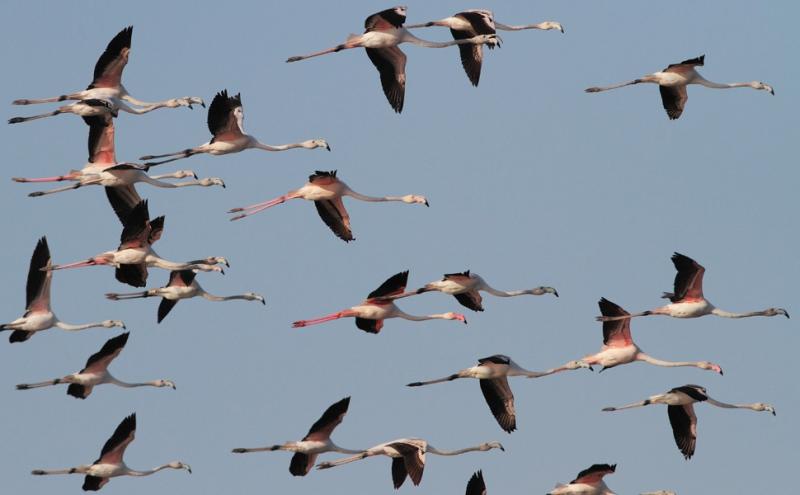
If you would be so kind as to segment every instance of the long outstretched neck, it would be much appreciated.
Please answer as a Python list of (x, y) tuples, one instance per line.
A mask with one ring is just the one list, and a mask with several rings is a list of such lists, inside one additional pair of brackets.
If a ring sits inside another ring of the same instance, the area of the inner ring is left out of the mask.
[(183, 469), (172, 465), (172, 463), (162, 465), (158, 466), (150, 470), (140, 471), (134, 470), (130, 470), (126, 473), (131, 476), (137, 476), (142, 477), (151, 475), (165, 469)]
[(281, 450), (281, 445), (275, 445), (273, 446), (264, 447), (248, 448), (238, 448), (232, 449), (232, 453), (248, 453), (261, 452)]
[(492, 287), (487, 284), (483, 288), (485, 291), (495, 296), (502, 297), (511, 297), (525, 295), (541, 295), (547, 293), (546, 289), (549, 289), (543, 287), (535, 289), (518, 290), (506, 291), (499, 290)]
[(694, 367), (714, 371), (722, 375), (723, 372), (721, 367), (712, 363), (707, 362), (689, 361), (667, 361), (658, 359), (642, 352), (640, 352), (636, 355), (636, 359), (653, 365), (665, 367)]
[(70, 331), (78, 331), (91, 328), (104, 327), (105, 325), (101, 322), (74, 325), (59, 321), (56, 324), (57, 327), (63, 330)]
[(231, 218), (231, 221), (237, 220), (252, 215), (269, 208), (283, 203), (289, 200), (301, 197), (296, 191), (291, 191), (291, 192), (273, 199), (263, 202), (250, 205), (243, 207), (234, 208), (228, 211), (228, 213), (235, 213), (244, 212)]
[(212, 301), (217, 301), (240, 300), (250, 300), (246, 295), (241, 295), (219, 296), (208, 293), (203, 290), (201, 292), (201, 296), (206, 299)]
[(331, 450), (337, 452), (345, 454), (361, 454), (367, 451), (364, 450), (352, 449), (349, 449), (343, 448), (335, 444), (332, 444)]
[(778, 314), (782, 314), (788, 318), (788, 315), (785, 310), (780, 309), (780, 310), (771, 309), (759, 311), (740, 313), (729, 312), (718, 308), (714, 308), (711, 312), (711, 314), (721, 317), (730, 318), (743, 318), (759, 316), (774, 316)]
[(759, 83), (755, 81), (751, 82), (719, 83), (708, 80), (698, 75), (691, 83), (702, 85), (706, 87), (717, 89), (728, 89), (744, 87), (749, 87), (753, 88)]
[(346, 317), (351, 317), (356, 316), (355, 312), (349, 309), (334, 313), (321, 317), (313, 319), (305, 320), (300, 320), (293, 322), (292, 327), (297, 328), (318, 324)]
[(37, 475), (50, 475), (73, 474), (82, 474), (88, 472), (90, 466), (85, 465), (81, 465), (76, 467), (63, 469), (57, 469), (47, 470), (41, 469), (33, 470), (30, 474)]
[(469, 452), (477, 451), (481, 451), (481, 446), (468, 447), (456, 450), (439, 450), (429, 444), (427, 445), (426, 452), (442, 456), (454, 456)]
[(349, 196), (362, 201), (371, 202), (378, 202), (399, 201), (403, 201), (403, 197), (395, 196), (377, 197), (364, 195), (349, 189), (346, 189), (345, 195)]
[(718, 401), (709, 397), (706, 402), (712, 405), (723, 408), (734, 409), (748, 409), (756, 411), (764, 411), (763, 404), (758, 403), (738, 404), (731, 404)]
[(443, 48), (455, 45), (466, 44), (481, 44), (479, 43), (475, 43), (472, 38), (448, 41), (444, 42), (435, 42), (421, 39), (406, 31), (402, 35), (402, 42), (406, 42), (421, 46), (428, 48)]
[[(424, 321), (436, 319), (446, 319), (444, 320), (454, 319), (448, 314), (415, 315), (408, 314), (398, 309), (395, 313), (395, 316), (404, 319), (412, 321)], [(466, 320), (463, 321), (466, 323)]]
[(305, 148), (310, 146), (307, 142), (294, 143), (290, 143), (281, 145), (270, 145), (256, 141), (252, 146), (254, 148), (275, 152), (298, 148)]
[(149, 381), (145, 382), (133, 382), (135, 383), (124, 382), (114, 377), (109, 374), (107, 381), (107, 383), (113, 384), (125, 388), (133, 388), (149, 386), (154, 387), (160, 387), (162, 383), (158, 380)]
[(560, 23), (551, 21), (547, 21), (539, 23), (534, 24), (518, 25), (506, 25), (495, 21), (495, 25), (496, 29), (504, 30), (509, 31), (515, 31), (532, 29), (545, 30), (550, 30), (555, 29), (560, 30), (563, 34), (564, 30)]

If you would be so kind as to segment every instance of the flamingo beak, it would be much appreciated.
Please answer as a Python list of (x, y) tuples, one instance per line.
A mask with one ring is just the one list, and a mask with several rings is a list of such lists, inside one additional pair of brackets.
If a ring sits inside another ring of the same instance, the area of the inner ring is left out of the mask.
[(426, 199), (424, 203), (426, 207), (427, 207), (431, 206), (429, 205), (429, 201)]

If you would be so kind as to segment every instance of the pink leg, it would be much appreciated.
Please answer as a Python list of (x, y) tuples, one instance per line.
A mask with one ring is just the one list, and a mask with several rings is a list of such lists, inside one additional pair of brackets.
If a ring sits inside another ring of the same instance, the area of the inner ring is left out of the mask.
[(51, 182), (69, 180), (77, 180), (78, 177), (74, 174), (69, 174), (67, 175), (58, 176), (39, 178), (22, 178), (16, 177), (12, 178), (13, 181), (18, 182)]
[(301, 320), (293, 322), (292, 328), (298, 328), (316, 324), (318, 324), (338, 319), (345, 317), (355, 316), (355, 312), (348, 310), (342, 311), (325, 316), (319, 318), (307, 320)]
[(232, 221), (240, 219), (254, 214), (276, 205), (281, 204), (288, 200), (296, 198), (300, 196), (291, 193), (268, 201), (239, 208), (234, 208), (228, 211), (228, 213), (245, 212), (230, 219)]

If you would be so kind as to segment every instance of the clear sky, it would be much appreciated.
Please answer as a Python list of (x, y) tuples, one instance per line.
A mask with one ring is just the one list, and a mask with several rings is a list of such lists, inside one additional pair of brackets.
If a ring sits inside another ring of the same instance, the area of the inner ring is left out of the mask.
[[(328, 405), (351, 394), (350, 412), (333, 437), (343, 447), (358, 448), (405, 436), (420, 436), (443, 450), (500, 439), (507, 449), (448, 458), (430, 456), (421, 487), (401, 490), (423, 494), (462, 493), (472, 471), (483, 469), (491, 493), (543, 493), (595, 462), (619, 463), (608, 484), (620, 494), (664, 488), (681, 493), (763, 493), (783, 489), (796, 466), (800, 401), (794, 365), (800, 339), (796, 319), (636, 319), (632, 330), (639, 347), (664, 360), (714, 360), (726, 369), (723, 377), (697, 369), (666, 369), (633, 364), (599, 374), (581, 370), (536, 380), (513, 379), (519, 430), (510, 436), (499, 429), (472, 379), (412, 390), (405, 383), (447, 375), (493, 353), (506, 353), (528, 369), (545, 369), (599, 350), (602, 338), (596, 302), (603, 295), (633, 312), (654, 307), (673, 283), (672, 251), (689, 254), (706, 267), (705, 291), (712, 303), (735, 312), (781, 306), (798, 315), (797, 167), (798, 5), (792, 2), (709, 1), (705, 2), (420, 2), (409, 4), (409, 23), (425, 22), (473, 7), (491, 8), (500, 23), (518, 24), (557, 19), (567, 31), (503, 33), (503, 49), (487, 52), (479, 88), (470, 87), (454, 48), (434, 50), (405, 45), (408, 81), (403, 115), (394, 115), (381, 92), (378, 75), (361, 49), (288, 65), (285, 58), (331, 46), (362, 30), (364, 17), (392, 5), (373, 1), (298, 2), (166, 2), (155, 4), (17, 2), (0, 17), (3, 100), (44, 97), (85, 88), (105, 44), (124, 26), (134, 25), (133, 46), (123, 82), (136, 98), (153, 101), (189, 94), (210, 100), (222, 88), (243, 94), (246, 131), (273, 145), (323, 136), (334, 151), (245, 152), (225, 157), (200, 156), (165, 166), (162, 173), (191, 168), (201, 176), (222, 176), (228, 188), (139, 189), (153, 215), (166, 214), (166, 230), (156, 250), (170, 260), (226, 255), (232, 263), (226, 275), (200, 274), (200, 283), (213, 294), (260, 291), (268, 303), (181, 301), (161, 326), (156, 324), (157, 300), (106, 301), (103, 292), (132, 290), (115, 281), (108, 267), (56, 272), (53, 284), (54, 310), (66, 322), (125, 319), (132, 337), (111, 370), (120, 380), (174, 379), (178, 390), (98, 388), (86, 402), (67, 397), (64, 387), (18, 392), (13, 385), (73, 373), (119, 329), (68, 333), (54, 329), (23, 344), (0, 344), (0, 479), (7, 494), (78, 493), (82, 482), (78, 476), (33, 478), (29, 470), (91, 463), (122, 417), (138, 412), (137, 439), (125, 456), (130, 467), (147, 468), (178, 458), (191, 464), (195, 474), (167, 471), (145, 479), (112, 479), (106, 493), (392, 493), (388, 459), (373, 459), (295, 479), (288, 473), (289, 453), (233, 455), (229, 449), (300, 439)], [(116, 247), (121, 230), (99, 186), (37, 199), (25, 197), (37, 187), (1, 180), (4, 282), (0, 287), (0, 321), (21, 315), (28, 262), (38, 236), (47, 235), (55, 263), (74, 261)], [(471, 313), (450, 297), (434, 293), (400, 301), (404, 311), (421, 314), (464, 310), (470, 323), (388, 321), (379, 336), (364, 334), (349, 319), (293, 331), (289, 323), (355, 305), (387, 277), (409, 268), (411, 286), (419, 286), (449, 272), (471, 269), (501, 289), (554, 285), (562, 297), (485, 298), (485, 313)], [(272, 198), (300, 186), (314, 169), (335, 170), (353, 188), (365, 194), (425, 194), (432, 206), (347, 202), (356, 240), (348, 245), (331, 235), (308, 201), (291, 202), (240, 222), (229, 223), (226, 209)], [(87, 127), (69, 115), (2, 128), (5, 177), (57, 175), (85, 164)], [(116, 123), (118, 160), (183, 149), (209, 140), (203, 108), (120, 115)], [(722, 402), (772, 402), (779, 415), (697, 406), (699, 437), (695, 458), (685, 462), (675, 446), (663, 405), (611, 414), (600, 408), (630, 402), (688, 383), (702, 384)], [(681, 120), (668, 121), (655, 87), (645, 85), (597, 95), (582, 93), (586, 87), (627, 80), (706, 53), (705, 78), (724, 82), (762, 80), (775, 86), (776, 96), (747, 88), (725, 91), (694, 87)], [(4, 118), (49, 110), (53, 106), (15, 107), (6, 104)], [(427, 29), (416, 34), (435, 41), (451, 39), (446, 29)], [(153, 268), (148, 286), (164, 286), (168, 273)]]

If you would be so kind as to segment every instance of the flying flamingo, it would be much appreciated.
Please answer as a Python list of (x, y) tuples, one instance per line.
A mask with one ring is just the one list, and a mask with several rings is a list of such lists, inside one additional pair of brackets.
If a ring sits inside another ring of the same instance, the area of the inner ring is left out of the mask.
[(378, 288), (370, 293), (361, 304), (326, 316), (309, 320), (295, 321), (292, 325), (293, 329), (326, 322), (346, 317), (355, 317), (356, 326), (366, 332), (376, 334), (381, 331), (385, 319), (398, 317), (404, 319), (414, 321), (421, 321), (435, 319), (458, 320), (467, 323), (465, 317), (461, 314), (451, 312), (421, 316), (410, 315), (402, 311), (394, 304), (394, 300), (415, 294), (404, 292), (407, 284), (408, 270), (394, 275), (388, 279)]
[(9, 342), (13, 343), (26, 341), (37, 332), (46, 330), (55, 326), (63, 330), (75, 331), (98, 327), (110, 328), (115, 327), (125, 328), (124, 322), (117, 320), (106, 320), (101, 322), (75, 325), (60, 321), (53, 312), (50, 305), (50, 298), (52, 275), (52, 271), (45, 271), (51, 264), (51, 257), (46, 237), (42, 237), (37, 243), (31, 258), (27, 279), (26, 292), (26, 310), (23, 316), (9, 323), (0, 324), (0, 331), (11, 330)]
[(487, 451), (498, 448), (504, 451), (504, 447), (500, 443), (495, 441), (483, 443), (479, 445), (456, 450), (440, 450), (433, 447), (425, 440), (414, 438), (402, 438), (374, 446), (361, 453), (352, 456), (318, 464), (317, 469), (326, 469), (364, 459), (368, 457), (383, 455), (392, 458), (392, 466), (391, 470), (394, 487), (396, 489), (400, 488), (408, 476), (416, 487), (421, 481), (425, 465), (425, 455), (428, 453), (443, 456), (454, 456), (473, 451)]
[(725, 89), (743, 87), (748, 87), (758, 90), (765, 90), (774, 95), (774, 89), (766, 83), (757, 81), (736, 83), (717, 83), (706, 80), (696, 71), (695, 67), (703, 66), (705, 54), (701, 56), (670, 65), (662, 71), (646, 75), (638, 79), (631, 81), (604, 87), (592, 87), (584, 90), (589, 93), (600, 92), (641, 83), (653, 83), (658, 84), (664, 108), (670, 120), (678, 119), (681, 115), (688, 99), (687, 86), (691, 84), (696, 84), (716, 89)]
[(196, 273), (192, 270), (177, 270), (171, 272), (167, 286), (133, 293), (106, 293), (106, 297), (111, 300), (123, 300), (139, 298), (156, 297), (162, 297), (157, 314), (157, 323), (161, 322), (181, 299), (187, 299), (199, 296), (211, 301), (245, 300), (250, 301), (259, 301), (265, 304), (264, 296), (251, 292), (237, 295), (225, 296), (216, 296), (205, 291), (195, 279)]
[(37, 469), (32, 471), (32, 475), (81, 474), (86, 474), (83, 486), (83, 491), (99, 491), (112, 477), (125, 476), (148, 476), (164, 469), (184, 469), (191, 473), (191, 467), (183, 462), (175, 461), (159, 466), (150, 470), (142, 471), (133, 470), (124, 463), (123, 458), (126, 448), (134, 440), (136, 427), (136, 414), (134, 413), (122, 420), (112, 435), (103, 447), (99, 458), (90, 465), (81, 465), (73, 468), (50, 470)]
[(327, 452), (338, 452), (346, 454), (359, 454), (365, 451), (359, 450), (345, 449), (333, 443), (330, 437), (333, 431), (342, 421), (349, 407), (350, 397), (347, 397), (328, 407), (321, 417), (313, 424), (304, 438), (298, 442), (287, 442), (281, 445), (273, 445), (268, 447), (252, 448), (239, 448), (233, 449), (232, 453), (244, 453), (281, 450), (294, 452), (289, 468), (290, 473), (295, 476), (305, 476), (314, 465), (319, 454)]
[(465, 495), (486, 495), (487, 492), (485, 483), (481, 469), (473, 474), (468, 483), (466, 489)]
[[(602, 371), (609, 368), (638, 361), (642, 361), (654, 365), (666, 367), (679, 367), (690, 366), (723, 374), (722, 368), (718, 365), (707, 361), (691, 362), (676, 362), (659, 360), (646, 354), (633, 342), (630, 329), (630, 319), (610, 321), (603, 322), (603, 346), (599, 353), (585, 356), (582, 360), (592, 365), (603, 365)], [(609, 317), (630, 315), (623, 308), (602, 297), (598, 304), (603, 315)]]
[(169, 270), (192, 270), (225, 272), (216, 264), (223, 263), (229, 267), (227, 260), (221, 257), (211, 257), (194, 262), (184, 263), (170, 262), (159, 257), (150, 246), (160, 238), (164, 227), (164, 215), (150, 221), (147, 200), (142, 201), (132, 208), (124, 200), (112, 187), (106, 189), (109, 200), (124, 226), (120, 241), (120, 246), (115, 250), (103, 252), (86, 260), (62, 265), (48, 265), (45, 270), (55, 270), (100, 265), (114, 266), (116, 279), (121, 282), (136, 287), (144, 287), (148, 274), (147, 267), (152, 266)]
[(91, 117), (83, 117), (90, 129), (88, 142), (89, 152), (88, 162), (82, 170), (74, 170), (65, 175), (41, 178), (12, 178), (17, 182), (43, 182), (74, 181), (72, 185), (55, 189), (30, 193), (29, 196), (34, 197), (76, 189), (89, 185), (99, 185), (107, 187), (128, 188), (128, 194), (138, 196), (134, 188), (135, 182), (144, 182), (160, 188), (176, 188), (190, 186), (199, 186), (206, 187), (216, 185), (226, 187), (222, 179), (214, 177), (173, 184), (158, 179), (192, 177), (197, 178), (191, 170), (184, 170), (169, 174), (150, 176), (146, 174), (150, 166), (133, 163), (117, 163), (115, 155), (115, 128), (111, 115)]
[(665, 292), (662, 297), (670, 299), (671, 304), (639, 313), (611, 316), (603, 316), (597, 317), (597, 321), (611, 321), (649, 315), (665, 315), (677, 318), (694, 318), (711, 314), (722, 317), (731, 318), (740, 318), (758, 316), (770, 316), (783, 315), (789, 318), (787, 311), (782, 308), (769, 308), (765, 310), (743, 313), (732, 313), (715, 307), (704, 297), (702, 285), (705, 268), (689, 257), (676, 252), (671, 259), (677, 271), (674, 283), (674, 293)]
[(550, 293), (558, 297), (558, 293), (555, 288), (542, 286), (533, 289), (508, 291), (497, 290), (492, 287), (480, 276), (467, 270), (466, 272), (445, 274), (442, 280), (432, 282), (417, 290), (418, 294), (431, 291), (437, 291), (454, 296), (460, 304), (474, 311), (484, 311), (482, 304), (482, 298), (479, 291), (484, 291), (499, 297), (510, 297), (524, 295), (542, 295)]
[(207, 153), (213, 155), (224, 155), (254, 148), (269, 151), (282, 151), (295, 148), (304, 148), (309, 149), (324, 148), (330, 151), (330, 147), (325, 139), (314, 139), (301, 142), (281, 145), (269, 145), (261, 143), (254, 137), (244, 133), (243, 126), (243, 108), (240, 93), (232, 97), (228, 96), (227, 90), (222, 90), (216, 94), (209, 108), (207, 120), (208, 128), (213, 137), (210, 141), (199, 146), (172, 153), (142, 156), (140, 160), (148, 160), (169, 157), (168, 159), (156, 162), (149, 162), (144, 165), (158, 165), (189, 157), (196, 154)]
[(410, 204), (422, 204), (429, 206), (427, 199), (422, 196), (413, 195), (376, 197), (363, 195), (354, 191), (346, 184), (337, 177), (337, 171), (317, 171), (309, 177), (308, 183), (298, 189), (277, 198), (264, 202), (240, 208), (231, 209), (228, 213), (237, 213), (244, 212), (230, 219), (237, 220), (245, 217), (292, 199), (302, 199), (314, 201), (318, 213), (327, 226), (340, 238), (346, 242), (354, 240), (350, 225), (349, 216), (342, 201), (342, 196), (349, 196), (361, 201), (376, 202), (399, 201)]
[(17, 390), (24, 390), (60, 384), (69, 384), (67, 394), (79, 399), (86, 399), (91, 393), (94, 386), (108, 383), (126, 388), (149, 386), (161, 388), (166, 387), (176, 388), (174, 382), (170, 380), (162, 379), (138, 383), (128, 383), (120, 381), (110, 374), (107, 369), (113, 360), (120, 354), (128, 340), (129, 333), (126, 332), (116, 337), (109, 339), (100, 350), (88, 359), (86, 365), (81, 371), (59, 378), (43, 382), (30, 384), (20, 384), (16, 386)]
[(414, 382), (406, 385), (410, 387), (414, 387), (450, 381), (461, 378), (475, 378), (479, 380), (480, 387), (486, 402), (499, 425), (505, 432), (510, 433), (516, 430), (516, 419), (513, 394), (508, 383), (507, 376), (524, 376), (530, 378), (538, 378), (564, 371), (582, 368), (591, 369), (589, 364), (581, 360), (569, 362), (560, 367), (547, 370), (543, 372), (531, 371), (521, 367), (507, 356), (498, 354), (483, 358), (478, 360), (478, 365), (459, 371), (446, 377), (422, 382)]
[(477, 45), (486, 44), (491, 47), (499, 45), (501, 40), (494, 34), (481, 34), (473, 37), (446, 42), (433, 42), (420, 39), (411, 34), (403, 25), (406, 19), (406, 7), (398, 6), (370, 15), (365, 21), (365, 32), (361, 35), (350, 35), (344, 43), (328, 49), (302, 56), (288, 57), (287, 62), (294, 62), (347, 49), (364, 47), (371, 61), (379, 72), (382, 86), (386, 97), (395, 112), (400, 113), (403, 108), (406, 78), (405, 70), (406, 56), (397, 46), (402, 43), (411, 43), (428, 48), (442, 48), (454, 45)]
[(616, 464), (611, 465), (607, 464), (595, 464), (590, 467), (580, 472), (576, 478), (568, 484), (559, 484), (547, 495), (615, 495), (615, 492), (610, 490), (603, 480), (604, 476), (614, 473), (616, 469)]
[[(79, 100), (79, 103), (63, 106), (53, 112), (29, 117), (15, 117), (8, 121), (13, 124), (57, 115), (63, 113), (72, 113), (82, 116), (96, 116), (110, 113), (116, 116), (118, 110), (136, 114), (143, 114), (162, 107), (174, 108), (181, 106), (192, 108), (193, 103), (205, 106), (203, 100), (197, 97), (183, 97), (152, 103), (141, 101), (131, 96), (121, 82), (122, 73), (128, 61), (133, 27), (129, 26), (118, 33), (109, 43), (106, 49), (96, 63), (93, 80), (86, 90), (44, 99), (19, 99), (11, 102), (16, 105), (24, 105), (71, 100)], [(101, 100), (109, 103), (109, 105), (97, 105), (87, 102), (91, 100)], [(141, 108), (130, 107), (124, 101), (128, 102)]]
[[(535, 24), (511, 26), (495, 22), (492, 11), (481, 9), (470, 9), (442, 19), (421, 24), (407, 25), (407, 29), (437, 26), (448, 27), (455, 40), (467, 39), (481, 35), (495, 35), (497, 29), (512, 31), (529, 29), (550, 30), (558, 30), (564, 33), (564, 29), (560, 23), (552, 21), (547, 21)], [(477, 44), (471, 45), (465, 44), (459, 46), (462, 65), (471, 83), (477, 87), (479, 82), (483, 57), (482, 45)], [(491, 49), (495, 47), (490, 44), (487, 48)]]
[(686, 385), (672, 389), (666, 393), (654, 395), (643, 401), (619, 407), (607, 407), (602, 411), (614, 411), (656, 404), (666, 404), (675, 442), (681, 452), (687, 460), (691, 458), (695, 451), (697, 432), (697, 418), (695, 414), (693, 404), (697, 402), (705, 402), (718, 407), (748, 409), (755, 411), (765, 411), (776, 415), (773, 406), (763, 403), (739, 404), (729, 404), (717, 401), (709, 397), (705, 388), (697, 385)]

